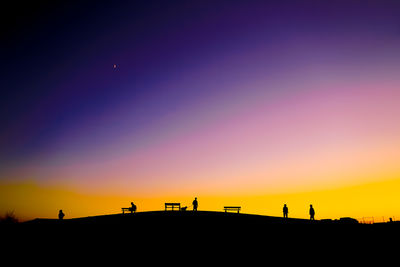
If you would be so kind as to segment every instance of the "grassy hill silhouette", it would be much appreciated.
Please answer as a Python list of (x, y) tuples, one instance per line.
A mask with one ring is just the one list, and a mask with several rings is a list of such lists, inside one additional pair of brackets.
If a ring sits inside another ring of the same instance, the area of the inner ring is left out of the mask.
[(374, 224), (376, 227), (370, 227), (366, 225), (358, 223), (355, 219), (347, 217), (333, 220), (327, 219), (311, 221), (307, 219), (293, 218), (289, 218), (252, 214), (212, 211), (163, 211), (146, 211), (133, 213), (101, 215), (66, 219), (60, 221), (59, 219), (49, 219), (39, 218), (22, 223), (24, 225), (53, 227), (78, 227), (88, 225), (92, 227), (109, 225), (114, 226), (130, 228), (141, 227), (142, 229), (149, 228), (155, 229), (165, 227), (178, 229), (179, 227), (184, 228), (194, 228), (199, 231), (219, 228), (224, 229), (233, 228), (238, 230), (243, 230), (248, 228), (261, 230), (270, 227), (285, 227), (288, 229), (291, 227), (313, 227), (314, 229), (324, 227), (336, 227), (353, 225), (357, 225), (357, 228), (376, 228), (380, 225), (386, 227), (398, 227), (400, 223), (398, 222)]
[[(229, 222), (234, 224), (239, 223), (255, 223), (278, 224), (288, 223), (291, 224), (301, 224), (310, 223), (309, 220), (304, 219), (290, 218), (285, 219), (280, 217), (250, 214), (210, 211), (199, 211), (195, 212), (189, 211), (147, 211), (145, 212), (139, 212), (132, 214), (117, 214), (93, 216), (68, 219), (63, 220), (62, 223), (70, 225), (87, 224), (134, 224), (160, 222), (168, 224), (193, 223), (203, 223), (224, 224)], [(41, 219), (39, 218), (25, 223), (30, 224), (56, 224), (61, 222), (57, 219)]]
[[(201, 226), (197, 229), (202, 229), (219, 228), (217, 227), (243, 229), (247, 227), (292, 227), (300, 226), (311, 227), (325, 227), (351, 225), (359, 225), (360, 229), (366, 226), (358, 223), (355, 219), (347, 217), (333, 220), (327, 219), (311, 221), (307, 219), (295, 218), (289, 218), (252, 214), (212, 211), (163, 211), (147, 211), (134, 213), (101, 215), (66, 219), (60, 221), (59, 219), (47, 219), (39, 218), (22, 223), (25, 225), (48, 226), (56, 226), (77, 227), (87, 225), (93, 226), (102, 225), (110, 225), (124, 227), (133, 227), (137, 226), (146, 227), (182, 227)], [(391, 223), (384, 223), (380, 225), (399, 225), (398, 221)]]
[[(363, 234), (374, 231), (380, 227), (376, 226), (359, 224), (354, 219), (348, 218), (342, 218), (339, 220), (319, 220), (311, 221), (306, 219), (277, 217), (261, 215), (211, 211), (148, 211), (131, 214), (116, 214), (93, 216), (60, 220), (56, 219), (37, 219), (23, 223), (28, 228), (54, 229), (56, 231), (61, 230), (69, 231), (77, 233), (81, 231), (86, 232), (96, 232), (100, 231), (104, 234), (108, 234), (113, 235), (117, 232), (126, 233), (135, 233), (136, 238), (141, 235), (150, 236), (170, 235), (176, 237), (186, 238), (186, 235), (192, 234), (211, 237), (216, 236), (264, 236), (282, 238), (291, 238), (312, 239), (321, 234), (325, 236), (331, 235), (334, 239), (337, 236), (343, 236), (347, 233), (353, 234), (359, 232)], [(390, 226), (397, 227), (398, 223), (392, 223)], [(380, 228), (389, 228), (387, 224), (382, 224), (385, 226)]]
[(284, 258), (288, 255), (303, 255), (323, 253), (329, 254), (339, 249), (351, 252), (358, 246), (364, 244), (371, 245), (388, 243), (398, 231), (400, 223), (370, 225), (356, 224), (338, 220), (329, 221), (321, 220), (310, 221), (305, 219), (287, 218), (259, 215), (230, 213), (210, 211), (185, 212), (177, 211), (149, 211), (132, 214), (113, 214), (60, 220), (56, 219), (38, 219), (14, 225), (0, 230), (4, 236), (11, 236), (11, 240), (19, 244), (30, 244), (29, 249), (34, 248), (42, 252), (54, 250), (71, 256), (71, 250), (80, 252), (83, 256), (98, 260), (105, 255), (128, 262), (137, 257), (145, 257), (145, 262), (149, 263), (156, 259), (160, 260), (165, 263), (175, 264), (180, 261), (186, 262), (199, 261), (212, 262), (216, 259), (227, 260), (232, 264), (236, 262), (236, 257), (246, 260), (277, 256)]

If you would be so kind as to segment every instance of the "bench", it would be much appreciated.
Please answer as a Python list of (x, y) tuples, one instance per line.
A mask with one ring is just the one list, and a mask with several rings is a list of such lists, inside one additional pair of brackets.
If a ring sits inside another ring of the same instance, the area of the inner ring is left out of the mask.
[(131, 213), (136, 212), (136, 209), (131, 207), (127, 208), (121, 208), (122, 210), (123, 215), (125, 211), (130, 211)]
[(174, 211), (174, 208), (178, 208), (176, 210), (180, 211), (181, 210), (181, 206), (180, 203), (165, 203), (165, 210), (166, 212), (169, 208), (172, 211)]
[(239, 213), (241, 208), (240, 206), (224, 206), (224, 208), (225, 212), (230, 211), (237, 211), (237, 213)]

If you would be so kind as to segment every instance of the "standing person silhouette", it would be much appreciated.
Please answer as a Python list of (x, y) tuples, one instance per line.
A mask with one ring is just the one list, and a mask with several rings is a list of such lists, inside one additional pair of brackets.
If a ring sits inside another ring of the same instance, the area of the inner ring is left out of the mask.
[(283, 216), (284, 218), (288, 218), (288, 208), (286, 204), (284, 204), (283, 211)]
[(59, 220), (63, 220), (63, 219), (65, 215), (62, 210), (59, 210), (59, 215), (58, 213)]
[(315, 212), (313, 207), (314, 206), (310, 205), (309, 213), (310, 217), (310, 220), (315, 220), (314, 215), (315, 217)]
[(195, 199), (192, 203), (193, 207), (193, 211), (197, 211), (198, 204), (197, 197), (195, 197)]

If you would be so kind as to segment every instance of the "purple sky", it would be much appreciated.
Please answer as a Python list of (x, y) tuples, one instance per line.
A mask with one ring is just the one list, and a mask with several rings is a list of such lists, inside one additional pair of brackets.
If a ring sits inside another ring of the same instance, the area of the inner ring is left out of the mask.
[[(214, 164), (228, 165), (236, 161), (223, 155), (229, 149), (243, 155), (259, 155), (253, 160), (268, 165), (269, 155), (257, 154), (257, 145), (275, 154), (291, 152), (281, 134), (298, 128), (304, 138), (320, 131), (322, 125), (343, 135), (332, 142), (357, 139), (367, 125), (385, 124), (387, 132), (397, 131), (398, 71), (400, 67), (400, 3), (396, 1), (283, 1), (135, 1), (131, 3), (97, 1), (92, 3), (46, 4), (39, 6), (13, 7), (14, 17), (8, 21), (2, 57), (0, 159), (0, 179), (30, 175), (40, 181), (69, 179), (53, 177), (66, 166), (85, 165), (78, 177), (87, 176), (90, 181), (98, 174), (90, 171), (92, 162), (99, 164), (121, 160), (118, 166), (125, 166), (123, 158), (143, 152), (147, 158), (143, 168), (138, 174), (150, 173), (162, 180), (161, 174), (174, 175), (168, 168), (154, 171), (157, 166), (168, 165), (171, 149), (177, 148), (176, 169), (184, 157), (183, 147), (195, 149), (210, 147), (194, 157), (192, 164), (204, 161), (204, 169), (213, 168), (207, 158), (217, 154)], [(299, 138), (294, 147), (307, 147), (310, 140)], [(325, 145), (332, 141), (324, 135), (314, 144)], [(364, 111), (378, 117), (362, 120)], [(296, 113), (302, 123), (296, 127)], [(377, 112), (367, 112), (374, 104)], [(240, 145), (241, 136), (248, 141)], [(222, 140), (231, 140), (223, 146)]]

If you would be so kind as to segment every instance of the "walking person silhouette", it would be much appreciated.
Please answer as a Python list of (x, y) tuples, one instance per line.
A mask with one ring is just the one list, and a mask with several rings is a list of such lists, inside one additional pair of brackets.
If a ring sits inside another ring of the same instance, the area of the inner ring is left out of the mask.
[(283, 211), (283, 216), (284, 218), (288, 218), (288, 208), (286, 204), (284, 204)]
[(197, 197), (195, 197), (195, 199), (192, 203), (193, 207), (193, 211), (197, 211), (198, 204)]
[(310, 220), (315, 220), (314, 215), (315, 217), (315, 211), (312, 205), (310, 205), (309, 213), (310, 217)]

